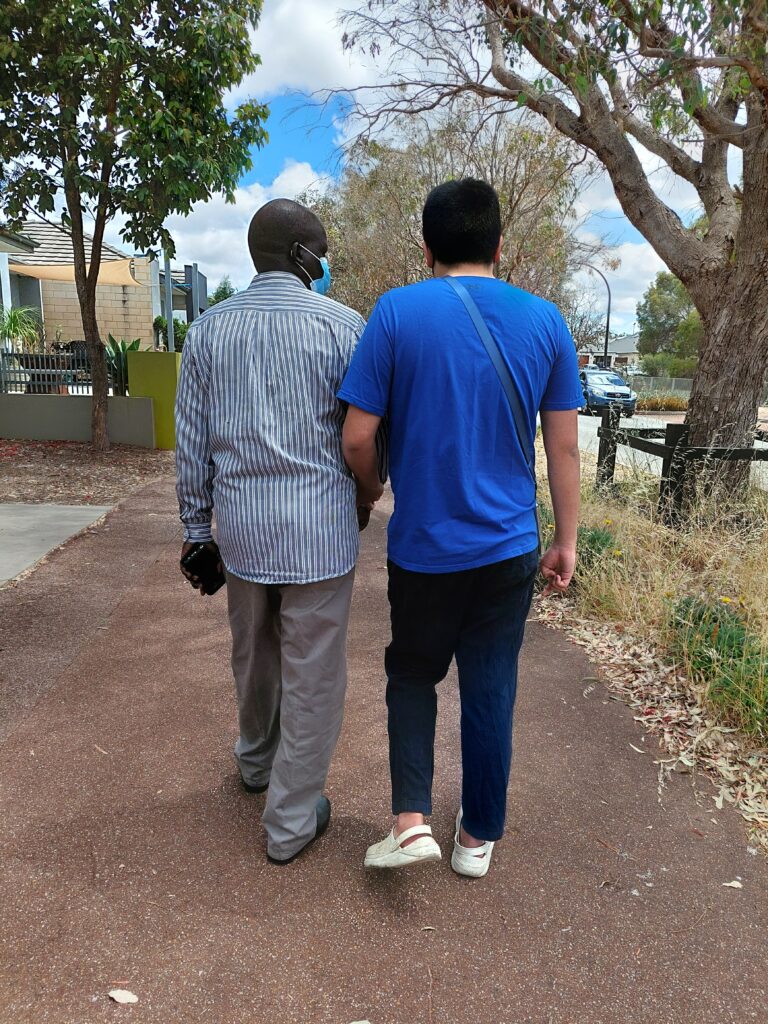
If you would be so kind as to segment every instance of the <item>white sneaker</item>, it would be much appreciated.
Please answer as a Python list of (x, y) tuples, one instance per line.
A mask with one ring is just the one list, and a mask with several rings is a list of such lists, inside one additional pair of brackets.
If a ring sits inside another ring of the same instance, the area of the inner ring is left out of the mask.
[(462, 817), (462, 808), (460, 808), (456, 819), (456, 828), (454, 840), (454, 847), (451, 862), (452, 869), (459, 875), (476, 878), (485, 876), (489, 870), (494, 842), (488, 841), (479, 847), (473, 848), (464, 847), (459, 843)]
[[(441, 850), (432, 836), (431, 826), (423, 824), (405, 830), (396, 837), (394, 833), (394, 827), (388, 836), (382, 841), (372, 845), (367, 850), (364, 862), (365, 868), (396, 868), (420, 862), (441, 861)], [(412, 837), (419, 837), (403, 848), (402, 843)]]

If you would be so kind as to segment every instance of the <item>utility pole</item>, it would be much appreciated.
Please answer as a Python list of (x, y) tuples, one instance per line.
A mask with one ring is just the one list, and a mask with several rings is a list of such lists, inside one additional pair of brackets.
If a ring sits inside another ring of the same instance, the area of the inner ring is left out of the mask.
[(610, 330), (611, 300), (611, 291), (609, 283), (605, 275), (596, 267), (590, 264), (583, 263), (581, 265), (593, 271), (599, 275), (606, 285), (608, 298), (605, 332), (603, 362), (603, 368), (608, 369), (608, 353)]

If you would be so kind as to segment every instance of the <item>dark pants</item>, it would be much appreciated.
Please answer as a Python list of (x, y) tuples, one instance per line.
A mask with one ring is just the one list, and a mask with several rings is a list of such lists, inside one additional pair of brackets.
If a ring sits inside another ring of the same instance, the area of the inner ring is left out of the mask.
[(415, 573), (388, 562), (392, 639), (385, 656), (393, 813), (410, 812), (430, 814), (437, 704), (436, 684), (445, 677), (455, 654), (458, 670), (461, 706), (462, 784), (463, 826), (476, 839), (495, 841), (503, 835), (512, 746), (512, 722), (517, 683), (518, 660), (537, 567), (536, 550), (520, 556), (472, 570), (437, 574)]

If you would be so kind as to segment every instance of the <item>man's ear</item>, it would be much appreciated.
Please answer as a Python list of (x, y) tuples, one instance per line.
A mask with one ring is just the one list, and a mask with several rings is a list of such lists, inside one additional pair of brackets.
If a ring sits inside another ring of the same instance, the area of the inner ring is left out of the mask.
[(426, 242), (422, 241), (422, 250), (424, 255), (425, 261), (429, 269), (434, 269), (435, 260), (433, 255)]
[(493, 261), (495, 265), (499, 264), (501, 260), (503, 245), (503, 236), (501, 236), (495, 253)]

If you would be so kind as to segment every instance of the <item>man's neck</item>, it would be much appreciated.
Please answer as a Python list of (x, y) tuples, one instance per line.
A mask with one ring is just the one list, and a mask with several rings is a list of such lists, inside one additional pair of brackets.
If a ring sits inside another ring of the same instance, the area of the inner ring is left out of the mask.
[(474, 276), (492, 278), (495, 276), (494, 269), (494, 264), (488, 264), (464, 263), (452, 265), (446, 265), (436, 261), (433, 268), (433, 273), (435, 277), (451, 276)]

